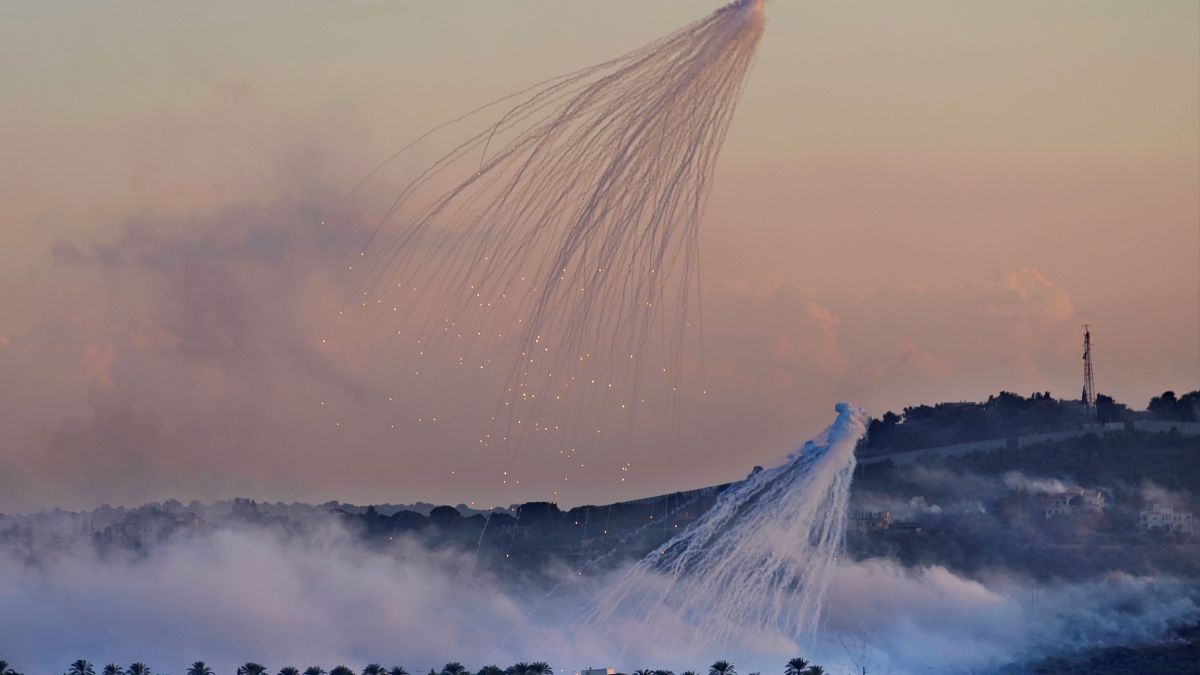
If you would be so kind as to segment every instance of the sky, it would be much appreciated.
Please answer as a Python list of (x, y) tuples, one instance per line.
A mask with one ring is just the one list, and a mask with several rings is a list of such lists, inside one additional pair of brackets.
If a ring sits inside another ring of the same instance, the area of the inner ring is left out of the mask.
[[(788, 452), (832, 420), (835, 401), (850, 401), (875, 414), (919, 403), (980, 399), (1001, 389), (1078, 396), (1082, 324), (1093, 325), (1097, 389), (1141, 409), (1157, 392), (1200, 388), (1200, 6), (1193, 2), (769, 2), (766, 34), (721, 156), (700, 241), (708, 397), (683, 397), (678, 431), (668, 443), (633, 437), (622, 448), (597, 446), (569, 490), (549, 491), (558, 470), (530, 468), (525, 487), (499, 486), (495, 464), (454, 430), (405, 426), (393, 434), (376, 402), (356, 404), (353, 422), (338, 430), (312, 408), (314, 398), (372, 402), (379, 396), (361, 370), (318, 344), (353, 256), (397, 176), (376, 182), (361, 204), (340, 198), (379, 161), (423, 131), (483, 102), (639, 46), (717, 7), (715, 2), (299, 2), (281, 3), (7, 3), (0, 11), (0, 204), (0, 511), (248, 496), (267, 500), (508, 503), (535, 498), (601, 502), (729, 481)], [(397, 166), (399, 176), (437, 158), (436, 148), (418, 147)], [(621, 483), (608, 471), (632, 455), (635, 470)], [(438, 400), (451, 412), (465, 393)]]

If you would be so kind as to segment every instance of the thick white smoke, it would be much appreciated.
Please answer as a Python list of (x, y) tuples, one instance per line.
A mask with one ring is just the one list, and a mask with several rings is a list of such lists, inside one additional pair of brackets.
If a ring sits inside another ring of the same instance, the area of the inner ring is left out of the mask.
[[(797, 646), (778, 643), (744, 643), (713, 654), (621, 640), (640, 624), (636, 616), (614, 615), (606, 626), (585, 628), (575, 621), (581, 598), (573, 593), (541, 598), (511, 597), (485, 576), (468, 585), (463, 572), (470, 556), (429, 550), (407, 541), (388, 551), (369, 549), (333, 525), (300, 538), (262, 529), (230, 529), (168, 543), (144, 559), (104, 559), (82, 552), (29, 562), (0, 556), (0, 657), (25, 673), (60, 672), (75, 657), (101, 663), (145, 660), (158, 672), (179, 675), (190, 661), (203, 659), (225, 674), (249, 659), (272, 667), (346, 664), (358, 668), (371, 661), (401, 664), (415, 673), (456, 659), (475, 669), (485, 664), (544, 659), (569, 672), (585, 665), (612, 665), (627, 672), (644, 667), (702, 670), (713, 657), (731, 657), (743, 671), (775, 672)], [(984, 582), (961, 577), (941, 567), (910, 570), (888, 559), (841, 563), (833, 572), (826, 620), (814, 647), (803, 651), (831, 669), (860, 664), (877, 673), (956, 672), (989, 667), (1075, 648), (1158, 640), (1171, 626), (1200, 617), (1200, 589), (1186, 580), (1117, 575), (1084, 584), (1043, 585), (1003, 577)]]
[(899, 673), (976, 671), (1085, 648), (1153, 642), (1168, 638), (1170, 629), (1200, 620), (1200, 587), (1192, 580), (1115, 574), (1089, 582), (1066, 584), (1039, 584), (1003, 576), (984, 581), (965, 578), (939, 566), (916, 569), (902, 567), (893, 560), (877, 559), (840, 565), (830, 588), (829, 615), (821, 651), (830, 658), (867, 666), (869, 671)]

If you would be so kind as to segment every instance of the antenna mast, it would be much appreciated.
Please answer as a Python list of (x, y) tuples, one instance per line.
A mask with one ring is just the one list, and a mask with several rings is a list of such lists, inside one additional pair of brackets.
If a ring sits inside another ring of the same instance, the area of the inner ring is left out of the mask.
[(1092, 354), (1091, 349), (1090, 328), (1090, 324), (1085, 324), (1084, 328), (1083, 353), (1082, 357), (1084, 364), (1084, 380), (1082, 394), (1082, 402), (1085, 408), (1090, 409), (1095, 406), (1095, 395)]

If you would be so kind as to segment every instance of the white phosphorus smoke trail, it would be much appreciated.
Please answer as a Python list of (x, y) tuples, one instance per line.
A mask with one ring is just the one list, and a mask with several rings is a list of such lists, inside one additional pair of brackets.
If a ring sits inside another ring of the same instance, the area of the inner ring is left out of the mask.
[[(764, 27), (763, 0), (738, 0), (672, 34), (608, 62), (547, 81), (499, 101), (516, 100), (516, 104), (420, 173), (400, 191), (352, 268), (364, 276), (355, 301), (370, 317), (356, 344), (377, 340), (382, 354), (410, 350), (410, 358), (388, 359), (399, 366), (392, 378), (416, 378), (434, 358), (461, 368), (461, 375), (477, 379), (496, 369), (503, 380), (493, 414), (478, 437), (481, 446), (528, 449), (535, 432), (560, 432), (559, 449), (577, 445), (574, 436), (599, 434), (605, 418), (632, 428), (636, 408), (643, 403), (651, 353), (663, 355), (666, 390), (680, 391), (676, 368), (697, 286), (698, 230), (718, 155)], [(466, 384), (419, 379), (429, 401), (427, 386), (455, 386), (460, 399)]]
[[(408, 343), (418, 357), (437, 356), (477, 376), (495, 365), (503, 379), (503, 390), (479, 443), (527, 453), (547, 431), (560, 440), (559, 453), (574, 464), (577, 444), (621, 410), (623, 428), (633, 428), (655, 349), (663, 360), (669, 392), (679, 392), (678, 365), (697, 283), (698, 231), (717, 158), (764, 28), (763, 0), (737, 0), (675, 33), (611, 61), (547, 81), (505, 99), (517, 103), (420, 173), (391, 202), (357, 265), (365, 280), (355, 303), (375, 314), (367, 332)], [(709, 513), (627, 572), (593, 607), (589, 625), (637, 623), (639, 635), (710, 645), (809, 636), (815, 631), (829, 578), (842, 544), (854, 445), (863, 432), (863, 415), (843, 404), (836, 424), (777, 468), (761, 471), (725, 491)], [(503, 484), (518, 483), (506, 458)]]
[(587, 623), (593, 626), (626, 623), (639, 642), (725, 648), (750, 642), (783, 644), (813, 638), (821, 618), (826, 591), (844, 542), (849, 489), (856, 462), (853, 449), (865, 433), (865, 413), (844, 403), (837, 405), (838, 418), (827, 430), (793, 454), (780, 466), (756, 472), (742, 482), (730, 486), (705, 515), (624, 573), (592, 608)]

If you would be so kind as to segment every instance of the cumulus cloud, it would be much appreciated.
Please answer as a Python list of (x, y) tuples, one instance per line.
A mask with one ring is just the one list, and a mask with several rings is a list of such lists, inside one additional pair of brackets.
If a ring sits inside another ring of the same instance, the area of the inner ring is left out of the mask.
[[(494, 503), (516, 498), (491, 491), (495, 466), (457, 450), (477, 442), (474, 427), (413, 428), (413, 410), (440, 407), (463, 416), (494, 414), (460, 390), (399, 391), (390, 407), (382, 389), (395, 380), (375, 376), (390, 357), (383, 345), (322, 349), (319, 342), (352, 282), (343, 264), (357, 252), (371, 226), (307, 178), (310, 190), (276, 189), (274, 197), (188, 217), (133, 217), (108, 236), (61, 238), (49, 248), (60, 291), (31, 325), (0, 340), (0, 378), (26, 384), (20, 391), (0, 392), (0, 427), (9, 469), (42, 482), (42, 489), (0, 494), (0, 509), (12, 511), (51, 506), (80, 507), (178, 497), (208, 499), (246, 495), (269, 499), (386, 498), (399, 489), (416, 499)], [(658, 447), (663, 426), (675, 426), (677, 453), (639, 455), (639, 471), (619, 486), (578, 484), (576, 500), (605, 500), (726, 481), (787, 452), (803, 435), (822, 426), (830, 400), (851, 400), (877, 413), (910, 402), (981, 396), (1002, 387), (1020, 390), (1053, 389), (1062, 366), (1075, 381), (1076, 323), (1069, 294), (1035, 269), (1013, 266), (959, 288), (891, 287), (858, 298), (800, 286), (775, 273), (720, 274), (704, 279), (704, 350), (683, 353), (685, 378), (689, 399), (674, 422), (661, 413), (646, 429), (592, 455), (589, 467), (621, 462), (629, 446)], [(563, 476), (539, 462), (530, 462), (522, 485), (545, 486)], [(681, 457), (703, 457), (694, 474), (682, 478), (674, 467)], [(458, 488), (446, 495), (444, 477), (454, 470)]]

